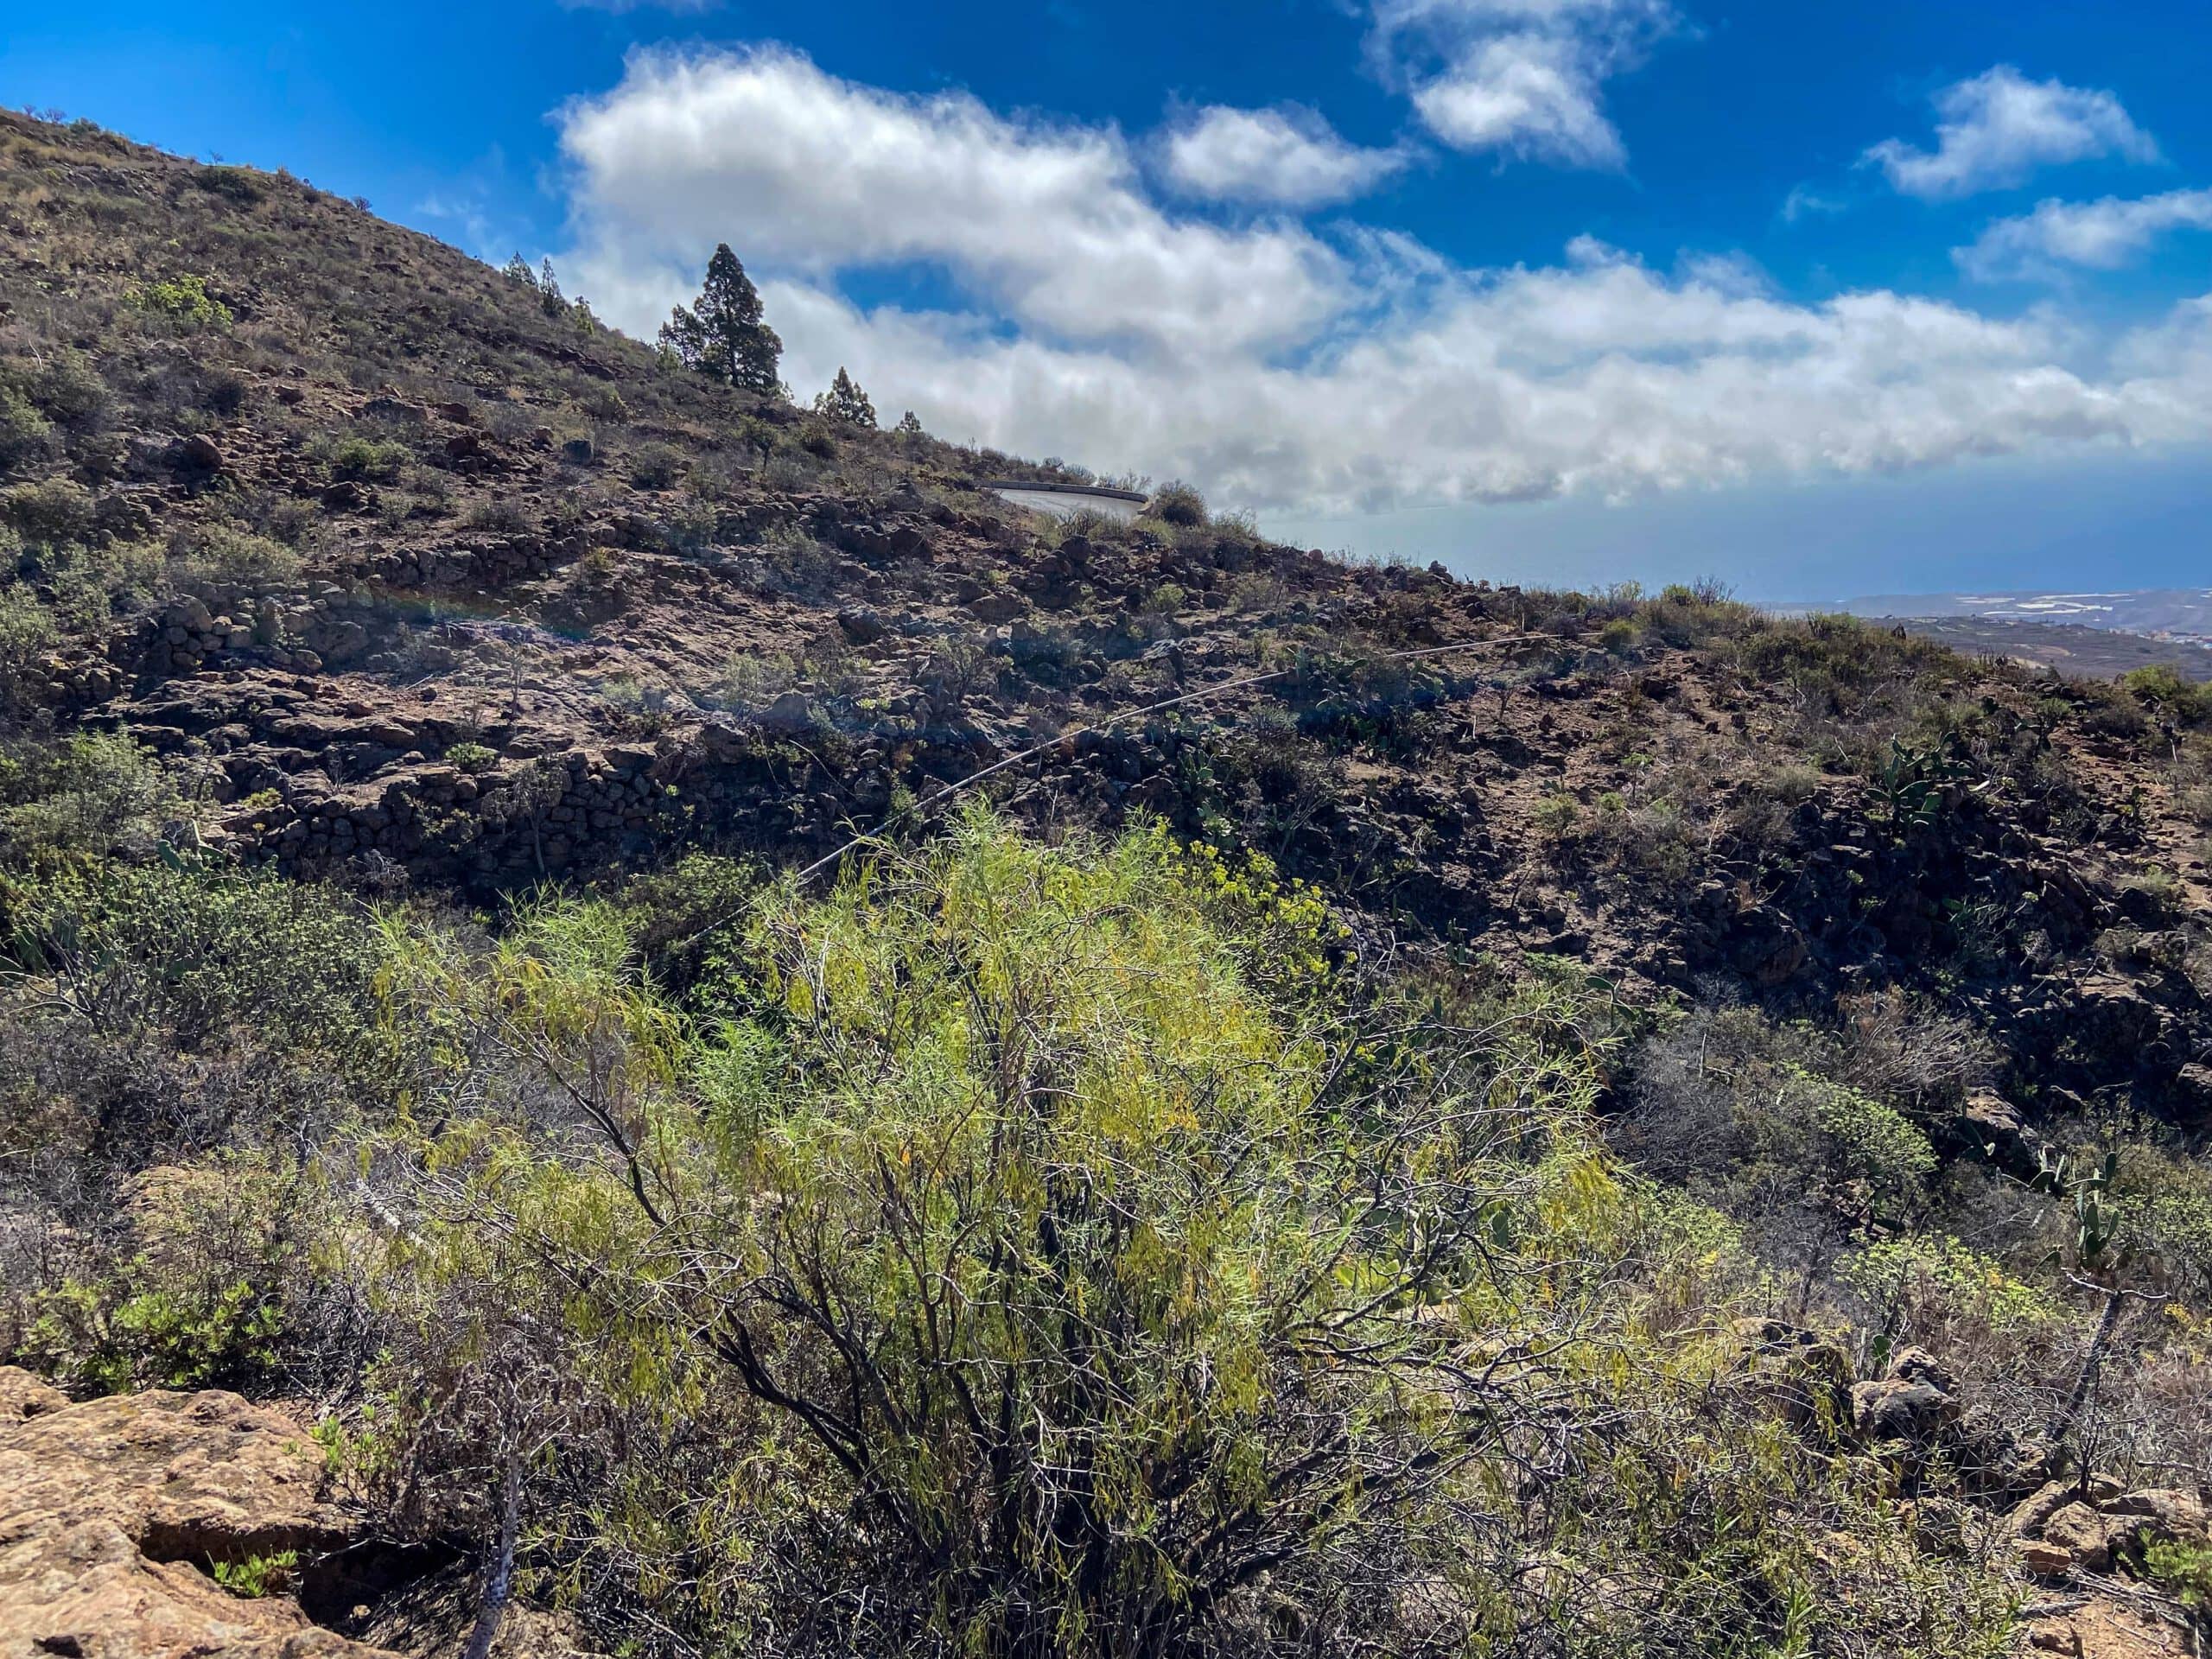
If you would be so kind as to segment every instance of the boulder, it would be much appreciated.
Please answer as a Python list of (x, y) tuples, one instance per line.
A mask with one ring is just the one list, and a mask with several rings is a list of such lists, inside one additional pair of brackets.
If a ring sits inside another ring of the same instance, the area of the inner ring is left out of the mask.
[(0, 1416), (0, 1656), (79, 1655), (81, 1659), (376, 1659), (378, 1652), (316, 1627), (286, 1595), (246, 1599), (227, 1593), (211, 1574), (215, 1567), (294, 1552), (303, 1565), (353, 1537), (344, 1516), (319, 1499), (322, 1461), (311, 1439), (292, 1421), (224, 1392), (149, 1393), (73, 1405), (56, 1402), (20, 1373), (8, 1373), (0, 1384), (35, 1409), (11, 1422)]
[(2142, 1526), (2140, 1521), (2107, 1514), (2087, 1502), (2075, 1501), (2062, 1506), (2043, 1523), (2042, 1542), (2066, 1552), (2079, 1567), (2098, 1573), (2109, 1571), (2119, 1556), (2126, 1551)]
[(1859, 1435), (1866, 1440), (1923, 1443), (1958, 1420), (1962, 1412), (1954, 1393), (1955, 1382), (1933, 1356), (1916, 1346), (1904, 1350), (1892, 1358), (1881, 1378), (1856, 1384), (1852, 1390), (1853, 1421)]
[(871, 644), (883, 637), (887, 627), (880, 613), (871, 608), (861, 607), (840, 610), (836, 618), (839, 626), (849, 639), (859, 645)]
[(0, 1366), (0, 1427), (61, 1408), (70, 1404), (67, 1395), (27, 1371), (14, 1366)]

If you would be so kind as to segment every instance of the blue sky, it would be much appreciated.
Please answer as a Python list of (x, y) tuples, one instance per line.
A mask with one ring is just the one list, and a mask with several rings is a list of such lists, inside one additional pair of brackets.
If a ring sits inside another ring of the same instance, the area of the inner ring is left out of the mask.
[(1194, 481), (1281, 532), (1329, 547), (1414, 554), (1505, 578), (1653, 581), (1716, 573), (1755, 598), (1813, 598), (1961, 587), (2203, 583), (2212, 467), (2212, 109), (2200, 86), (2211, 29), (2199, 5), (1706, 3), (1699, 0), (1289, 0), (1284, 4), (595, 5), (160, 6), (119, 1), (10, 19), (0, 41), (0, 100), (81, 114), (165, 148), (292, 170), (485, 257), (548, 254), (604, 314), (642, 334), (727, 238), (760, 277), (802, 394), (846, 362), (885, 407), (914, 407), (943, 435)]

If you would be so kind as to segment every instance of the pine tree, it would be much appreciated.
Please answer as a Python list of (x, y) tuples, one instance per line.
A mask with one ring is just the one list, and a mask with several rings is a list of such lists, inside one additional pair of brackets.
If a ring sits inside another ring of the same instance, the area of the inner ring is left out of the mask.
[(924, 429), (915, 412), (909, 410), (904, 415), (894, 429), (901, 438), (910, 440), (924, 436)]
[(543, 258), (537, 284), (543, 293), (551, 303), (563, 303), (563, 298), (550, 256)]
[(873, 429), (878, 425), (875, 410), (867, 394), (841, 365), (830, 389), (816, 398), (816, 411), (841, 423)]
[(504, 273), (509, 279), (534, 289), (537, 287), (537, 279), (529, 264), (518, 251), (504, 269)]
[(658, 335), (660, 343), (690, 369), (739, 388), (772, 396), (780, 389), (777, 369), (781, 350), (780, 338), (764, 322), (760, 296), (728, 244), (719, 245), (711, 260), (696, 307), (677, 306)]

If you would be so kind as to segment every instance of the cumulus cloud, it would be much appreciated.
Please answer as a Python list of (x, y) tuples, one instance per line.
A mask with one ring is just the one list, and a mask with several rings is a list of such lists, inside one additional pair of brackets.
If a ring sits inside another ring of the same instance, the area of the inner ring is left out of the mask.
[(1312, 111), (1292, 108), (1253, 110), (1211, 105), (1189, 112), (1173, 124), (1163, 142), (1163, 170), (1169, 182), (1183, 194), (1209, 200), (1303, 207), (1340, 202), (1364, 194), (1406, 166), (1408, 157), (1402, 149), (1366, 148), (1349, 143)]
[(1938, 118), (1936, 149), (1929, 152), (1892, 137), (1867, 149), (1861, 161), (1879, 167), (1897, 191), (1927, 200), (1955, 199), (1985, 190), (2018, 186), (2043, 166), (2116, 156), (2139, 163), (2157, 161), (2160, 153), (2152, 137), (2137, 126), (2112, 92), (2069, 86), (2056, 79), (2033, 82), (2006, 64), (1938, 92), (1933, 100)]
[(561, 143), (578, 176), (578, 206), (595, 232), (633, 252), (700, 263), (719, 237), (741, 244), (745, 258), (822, 271), (925, 262), (949, 269), (1022, 323), (1069, 340), (1130, 340), (1189, 356), (1259, 348), (1303, 337), (1347, 302), (1347, 275), (1338, 255), (1310, 233), (1290, 223), (1241, 231), (1170, 216), (1145, 198), (1131, 149), (1116, 130), (1012, 122), (963, 93), (909, 98), (840, 80), (792, 52), (634, 54), (615, 90), (565, 111)]
[[(1117, 132), (1009, 122), (968, 98), (903, 99), (840, 81), (786, 54), (637, 58), (620, 87), (565, 112), (564, 142), (575, 169), (579, 247), (563, 259), (605, 316), (644, 334), (696, 287), (705, 250), (727, 237), (756, 271), (792, 385), (811, 390), (847, 365), (887, 409), (913, 408), (942, 436), (1203, 481), (1219, 499), (1253, 508), (1328, 512), (1702, 486), (1774, 474), (1904, 469), (2065, 443), (2212, 442), (2212, 300), (2103, 348), (2044, 310), (2012, 320), (1880, 289), (1802, 304), (1740, 256), (1689, 255), (1663, 272), (1593, 238), (1578, 238), (1553, 267), (1466, 270), (1398, 232), (1351, 227), (1325, 244), (1287, 220), (1238, 229), (1174, 216), (1151, 202)], [(949, 270), (963, 296), (951, 309), (862, 308), (839, 290), (840, 271), (917, 259)]]
[(2044, 200), (2029, 214), (2001, 219), (1989, 226), (1973, 245), (1952, 251), (1961, 270), (1980, 280), (2047, 278), (2068, 266), (2101, 270), (2120, 270), (2141, 256), (2161, 237), (2177, 229), (2212, 229), (2212, 189), (2179, 190), (2139, 199), (2106, 198), (2084, 203)]
[(2126, 344), (2126, 362), (2068, 365), (2076, 343), (2050, 323), (1991, 321), (1957, 307), (1878, 291), (1805, 307), (1754, 292), (1707, 269), (1667, 277), (1618, 254), (1584, 246), (1575, 264), (1465, 276), (1428, 302), (1290, 366), (1243, 359), (1192, 380), (1167, 380), (1123, 354), (1005, 338), (986, 317), (861, 309), (808, 283), (772, 283), (765, 292), (795, 385), (815, 385), (847, 364), (889, 403), (916, 408), (932, 431), (1020, 453), (1078, 455), (1098, 466), (1201, 479), (1217, 499), (1255, 508), (1322, 512), (1596, 494), (1610, 498), (1783, 475), (1904, 471), (2056, 444), (2203, 442), (2212, 438), (2212, 313), (2178, 315), (2155, 351)]
[(1679, 16), (1666, 0), (1376, 0), (1372, 48), (1386, 67), (1406, 80), (1416, 113), (1436, 138), (1462, 151), (1493, 150), (1566, 166), (1617, 171), (1626, 164), (1626, 147), (1603, 109), (1603, 83), (1640, 63), (1651, 41), (1678, 27)]

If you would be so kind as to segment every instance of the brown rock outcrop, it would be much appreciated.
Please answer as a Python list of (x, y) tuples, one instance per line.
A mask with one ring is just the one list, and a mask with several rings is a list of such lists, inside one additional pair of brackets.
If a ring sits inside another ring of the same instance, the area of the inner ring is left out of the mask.
[(39, 1659), (56, 1654), (100, 1659), (375, 1659), (379, 1653), (314, 1625), (289, 1598), (232, 1596), (209, 1573), (213, 1566), (296, 1553), (302, 1560), (347, 1541), (345, 1517), (318, 1499), (321, 1461), (308, 1435), (289, 1419), (226, 1393), (149, 1393), (69, 1406), (22, 1372), (0, 1370), (0, 1659)]

